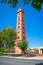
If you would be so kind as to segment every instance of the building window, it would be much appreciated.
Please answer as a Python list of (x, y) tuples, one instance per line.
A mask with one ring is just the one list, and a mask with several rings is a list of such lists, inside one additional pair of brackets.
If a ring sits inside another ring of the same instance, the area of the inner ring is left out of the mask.
[(23, 32), (25, 32), (25, 29), (23, 29)]
[(21, 24), (24, 26), (24, 23)]
[(22, 38), (25, 39), (25, 37)]
[(17, 17), (20, 18), (20, 16)]
[(19, 37), (18, 35), (17, 39), (21, 38)]
[(25, 37), (25, 34), (23, 34), (23, 37)]
[(23, 33), (25, 33), (24, 30)]
[(17, 27), (20, 28), (20, 26)]
[(22, 26), (24, 30), (24, 25), (22, 25)]
[(18, 25), (20, 24), (19, 22)]

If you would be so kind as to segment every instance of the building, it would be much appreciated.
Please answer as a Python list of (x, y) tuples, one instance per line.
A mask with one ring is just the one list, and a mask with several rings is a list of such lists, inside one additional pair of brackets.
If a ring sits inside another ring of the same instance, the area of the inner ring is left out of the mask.
[(40, 53), (38, 54), (43, 54), (43, 46), (38, 47), (32, 48), (31, 47), (31, 51), (36, 52)]
[(37, 47), (37, 48), (39, 52), (39, 54), (43, 54), (43, 46), (39, 46), (41, 47)]
[(16, 53), (22, 53), (20, 51), (22, 50), (18, 49), (17, 44), (19, 44), (21, 41), (26, 39), (25, 29), (24, 18), (24, 13), (22, 9), (21, 8), (17, 11), (17, 15), (16, 28), (17, 35), (16, 44), (16, 51), (15, 49)]

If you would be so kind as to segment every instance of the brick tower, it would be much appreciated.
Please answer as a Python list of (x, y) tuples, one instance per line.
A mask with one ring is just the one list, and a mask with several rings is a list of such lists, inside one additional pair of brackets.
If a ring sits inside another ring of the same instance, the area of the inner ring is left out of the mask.
[[(25, 29), (24, 20), (24, 13), (22, 9), (20, 8), (17, 12), (17, 16), (16, 29), (17, 35), (16, 44), (17, 47), (17, 44), (19, 44), (21, 41), (26, 39)], [(15, 48), (17, 49), (19, 48)], [(19, 52), (20, 52), (21, 51), (19, 51)], [(18, 50), (17, 50), (17, 51), (18, 51)]]

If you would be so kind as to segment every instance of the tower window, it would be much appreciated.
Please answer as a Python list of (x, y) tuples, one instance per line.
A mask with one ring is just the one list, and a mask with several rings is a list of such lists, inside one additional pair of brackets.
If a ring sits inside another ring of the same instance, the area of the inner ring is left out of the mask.
[(17, 27), (20, 28), (20, 26)]
[(18, 24), (20, 24), (19, 22)]
[(22, 38), (25, 39), (25, 37)]
[(25, 34), (23, 34), (23, 37), (25, 37)]
[(17, 17), (20, 18), (20, 16)]
[(24, 25), (24, 23), (21, 24)]
[(24, 30), (23, 33), (25, 33)]
[(22, 26), (24, 30), (24, 25), (22, 25)]
[(22, 21), (24, 21), (23, 18)]
[(23, 29), (23, 32), (25, 32), (25, 29)]
[(18, 36), (17, 38), (19, 39), (21, 37)]

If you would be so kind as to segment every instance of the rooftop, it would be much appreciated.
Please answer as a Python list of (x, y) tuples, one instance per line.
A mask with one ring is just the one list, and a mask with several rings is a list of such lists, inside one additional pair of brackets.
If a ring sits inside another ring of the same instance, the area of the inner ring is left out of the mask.
[(24, 12), (23, 11), (20, 7), (17, 12), (22, 12), (20, 11)]

